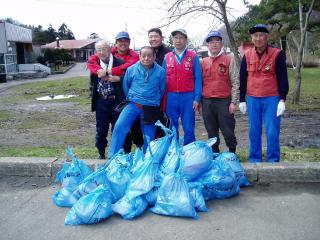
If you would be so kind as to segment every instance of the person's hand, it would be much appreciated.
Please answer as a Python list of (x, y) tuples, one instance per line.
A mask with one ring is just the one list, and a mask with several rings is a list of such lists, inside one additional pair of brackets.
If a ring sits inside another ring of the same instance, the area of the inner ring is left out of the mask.
[(199, 103), (198, 108), (199, 113), (202, 117), (202, 105), (203, 104)]
[(199, 103), (197, 101), (193, 101), (193, 108), (194, 112), (198, 111), (199, 107)]
[(236, 105), (234, 103), (230, 103), (229, 108), (229, 112), (230, 114), (234, 114), (236, 110)]
[(244, 114), (245, 114), (247, 109), (246, 102), (240, 102), (239, 106), (239, 110)]
[(277, 117), (278, 117), (284, 114), (285, 110), (285, 102), (282, 100), (280, 100), (277, 107)]
[(97, 76), (100, 78), (105, 77), (107, 74), (106, 75), (107, 71), (103, 69), (99, 69), (98, 71), (97, 69)]
[(119, 82), (120, 81), (120, 77), (118, 76), (110, 76), (110, 75), (107, 77), (110, 82)]

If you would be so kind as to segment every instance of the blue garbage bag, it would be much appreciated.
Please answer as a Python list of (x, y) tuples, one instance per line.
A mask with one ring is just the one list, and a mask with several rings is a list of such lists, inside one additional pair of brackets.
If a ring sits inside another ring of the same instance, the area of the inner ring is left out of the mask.
[(123, 154), (121, 151), (116, 154), (113, 157), (107, 165), (106, 170), (106, 172), (109, 183), (110, 186), (115, 198), (114, 201), (116, 201), (121, 198), (122, 198), (125, 193), (128, 184), (131, 177), (130, 168), (130, 158), (127, 154)]
[(197, 218), (197, 214), (195, 210), (195, 206), (194, 201), (190, 193), (188, 184), (182, 175), (181, 171), (183, 163), (181, 164), (177, 172), (168, 174), (164, 177), (158, 192), (158, 194), (155, 206), (150, 209), (151, 212), (158, 214), (172, 216), (186, 217)]
[(240, 188), (234, 173), (229, 164), (219, 158), (215, 158), (212, 162), (211, 168), (205, 173), (200, 176), (197, 181), (203, 184), (203, 188), (202, 192), (205, 200), (216, 199), (222, 199), (231, 197), (236, 195), (240, 192)]
[[(129, 181), (128, 187), (126, 191), (126, 194), (129, 200), (131, 200), (148, 192), (154, 187), (155, 178), (156, 174), (158, 171), (159, 166), (158, 162), (155, 162), (154, 159), (155, 159), (153, 153), (151, 149), (150, 142), (148, 141), (148, 146), (147, 151), (150, 154), (146, 154), (144, 159), (139, 167), (133, 174), (130, 180)], [(148, 139), (148, 136), (144, 136), (147, 138)]]
[(155, 205), (158, 194), (158, 191), (160, 187), (160, 182), (155, 182), (154, 186), (149, 192), (144, 195), (145, 198), (149, 205)]
[(130, 220), (141, 215), (144, 212), (148, 205), (147, 201), (141, 196), (136, 197), (132, 199), (128, 199), (126, 195), (125, 196), (112, 205), (112, 208), (113, 212), (117, 213), (123, 217), (125, 219)]
[(112, 195), (110, 187), (107, 185), (101, 185), (90, 193), (80, 198), (73, 206), (67, 214), (65, 221), (65, 225), (94, 224), (102, 221), (108, 218), (112, 213)]
[(79, 198), (75, 196), (74, 197), (73, 190), (75, 189), (71, 188), (65, 187), (57, 191), (52, 197), (53, 200), (56, 206), (61, 207), (71, 207), (77, 202)]
[(147, 158), (151, 157), (151, 153), (152, 152), (153, 156), (153, 162), (158, 163), (159, 163), (162, 161), (166, 154), (170, 144), (172, 136), (173, 136), (172, 130), (171, 130), (167, 128), (158, 120), (155, 124), (157, 126), (161, 127), (165, 134), (166, 135), (160, 138), (156, 139), (155, 139), (150, 142), (150, 146), (149, 147), (147, 147), (151, 149), (151, 152), (147, 149), (146, 153), (145, 154), (145, 158)]
[(233, 171), (234, 171), (236, 178), (237, 181), (240, 186), (240, 187), (251, 186), (251, 185), (246, 175), (245, 174), (243, 167), (241, 166), (240, 162), (235, 154), (231, 152), (222, 152), (218, 157), (227, 162)]
[(132, 174), (135, 173), (136, 170), (140, 168), (140, 167), (143, 163), (144, 159), (144, 154), (142, 149), (138, 148), (137, 147), (133, 155), (132, 167), (131, 167), (130, 171)]
[(73, 194), (78, 198), (88, 194), (94, 190), (99, 186), (103, 184), (104, 185), (109, 185), (109, 182), (107, 177), (106, 168), (105, 166), (102, 166), (94, 172), (89, 175), (82, 181), (74, 192)]
[(203, 186), (201, 183), (197, 182), (190, 182), (189, 185), (190, 193), (194, 201), (195, 205), (195, 206), (196, 211), (203, 212), (207, 212), (208, 210), (206, 206), (205, 200), (204, 199), (202, 191), (203, 187)]
[(184, 167), (182, 171), (183, 175), (187, 181), (191, 181), (195, 179), (205, 172), (210, 168), (213, 157), (213, 154), (211, 146), (216, 142), (216, 138), (211, 138), (213, 139), (210, 139), (206, 142), (200, 141), (196, 141), (182, 147), (181, 152), (181, 159), (183, 159), (184, 163)]
[(168, 174), (171, 173), (176, 172), (179, 166), (179, 155), (180, 147), (177, 138), (176, 134), (177, 135), (176, 131), (174, 127), (172, 127), (173, 136), (169, 147), (164, 159), (161, 163), (159, 167), (159, 170), (157, 178), (158, 181), (162, 181), (163, 177)]
[[(56, 205), (62, 207), (69, 207), (73, 204), (76, 197), (70, 193), (75, 190), (83, 179), (87, 176), (93, 172), (83, 161), (77, 159), (74, 155), (71, 148), (67, 148), (67, 153), (72, 159), (72, 163), (65, 162), (61, 170), (57, 173), (55, 181), (61, 183), (61, 189), (54, 194), (52, 198), (55, 204)], [(66, 190), (61, 190), (64, 188)]]

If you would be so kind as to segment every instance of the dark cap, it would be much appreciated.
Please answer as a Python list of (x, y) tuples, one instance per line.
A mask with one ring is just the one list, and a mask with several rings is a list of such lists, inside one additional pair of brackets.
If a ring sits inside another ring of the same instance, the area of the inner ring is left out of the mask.
[(171, 35), (174, 36), (178, 33), (180, 33), (186, 37), (187, 39), (187, 33), (185, 29), (177, 29), (173, 31), (172, 30)]
[(220, 38), (222, 41), (222, 36), (220, 32), (216, 31), (210, 31), (207, 36), (205, 40), (207, 41), (205, 42), (209, 42), (210, 38), (215, 37)]
[(269, 33), (269, 32), (266, 25), (264, 24), (258, 24), (253, 27), (249, 29), (249, 33), (252, 34), (256, 32), (262, 32)]
[(129, 32), (121, 31), (123, 32), (119, 32), (116, 37), (115, 39), (117, 40), (119, 39), (126, 38), (124, 39), (129, 39), (130, 41), (130, 37), (128, 33)]

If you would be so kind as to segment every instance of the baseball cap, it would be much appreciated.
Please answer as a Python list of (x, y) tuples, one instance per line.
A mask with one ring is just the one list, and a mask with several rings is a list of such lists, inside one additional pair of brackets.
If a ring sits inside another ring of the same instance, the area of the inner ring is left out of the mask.
[(215, 37), (220, 38), (222, 41), (222, 36), (220, 32), (216, 31), (210, 31), (207, 36), (205, 40), (207, 41), (205, 42), (208, 42), (210, 38)]
[(117, 34), (115, 39), (117, 40), (120, 39), (125, 38), (130, 40), (130, 36), (129, 36), (128, 32), (122, 31)]
[(264, 24), (259, 24), (255, 25), (256, 26), (250, 28), (249, 31), (250, 34), (252, 34), (256, 32), (262, 32), (269, 33), (269, 32), (266, 25)]
[(187, 33), (185, 29), (177, 29), (173, 31), (172, 30), (171, 35), (174, 36), (178, 33), (180, 33), (186, 37), (187, 39)]

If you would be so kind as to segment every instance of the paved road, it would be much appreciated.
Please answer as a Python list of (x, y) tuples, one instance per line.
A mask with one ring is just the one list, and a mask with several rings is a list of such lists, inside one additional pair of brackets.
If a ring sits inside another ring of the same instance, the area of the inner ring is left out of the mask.
[(68, 209), (55, 207), (50, 197), (59, 187), (50, 184), (43, 178), (33, 178), (1, 177), (0, 182), (0, 227), (1, 239), (12, 240), (46, 239), (51, 240), (66, 239), (70, 240), (74, 239), (81, 240), (93, 239), (97, 240), (104, 239), (128, 240), (151, 239), (170, 239), (225, 240), (233, 239), (240, 240), (303, 240), (318, 240), (320, 235), (320, 184), (310, 184), (306, 185), (288, 184), (257, 185), (251, 188), (243, 189), (239, 196), (225, 200), (208, 202), (209, 212), (199, 214), (199, 220), (159, 216), (148, 212), (141, 217), (132, 221), (126, 221), (117, 216), (112, 216), (107, 220), (99, 224), (87, 226), (70, 227), (63, 224)]
[(57, 80), (64, 79), (72, 77), (83, 76), (89, 76), (89, 73), (86, 67), (85, 63), (76, 63), (75, 66), (70, 69), (70, 70), (63, 74), (59, 74), (49, 75), (48, 77), (44, 78), (31, 79), (27, 79), (11, 80), (5, 83), (0, 83), (0, 92), (2, 92), (13, 86), (19, 85), (25, 83), (29, 83), (43, 81)]

